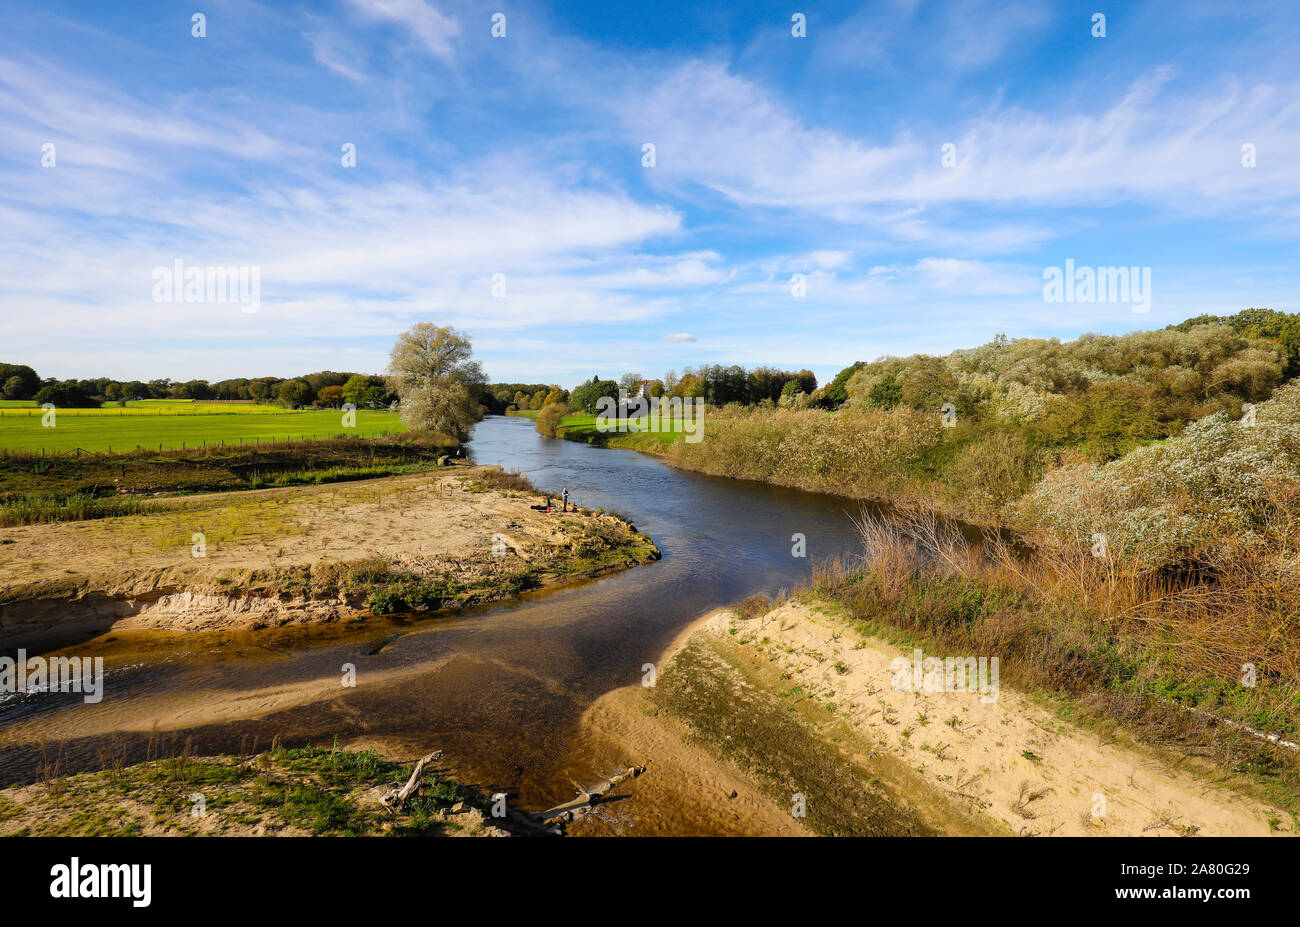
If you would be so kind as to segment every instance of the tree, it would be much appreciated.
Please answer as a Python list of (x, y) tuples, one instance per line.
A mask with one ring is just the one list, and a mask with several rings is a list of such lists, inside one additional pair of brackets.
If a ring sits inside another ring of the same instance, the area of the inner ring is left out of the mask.
[(297, 408), (312, 402), (313, 396), (310, 385), (302, 380), (285, 380), (278, 386), (277, 397), (280, 404), (289, 408)]
[(8, 400), (17, 400), (23, 398), (26, 392), (26, 387), (22, 377), (15, 375), (10, 377), (5, 381), (2, 389), (0, 389), (0, 398)]
[(795, 379), (799, 382), (801, 391), (807, 394), (813, 393), (817, 388), (817, 378), (811, 371), (804, 369), (794, 374)]
[(468, 438), (470, 427), (479, 419), (479, 395), (487, 381), (480, 364), (473, 360), (470, 338), (451, 327), (440, 327), (430, 323), (421, 323), (400, 335), (391, 352), (389, 370), (397, 393), (404, 422), (413, 430), (440, 432), (462, 441)]
[(696, 398), (704, 397), (706, 391), (704, 381), (694, 373), (685, 373), (673, 388), (667, 393), (671, 397)]
[(275, 400), (281, 380), (275, 377), (262, 377), (251, 381), (248, 388), (250, 396), (259, 403), (268, 403)]
[(618, 400), (619, 387), (617, 382), (612, 380), (602, 380), (594, 374), (592, 379), (573, 390), (570, 397), (570, 405), (576, 410), (590, 414), (595, 414), (598, 408), (597, 404), (602, 397), (607, 397)]
[[(4, 384), (4, 399), (24, 399), (31, 398), (42, 386), (42, 382), (39, 376), (30, 366), (17, 364), (0, 363), (0, 383)], [(15, 378), (19, 379), (21, 385), (19, 389), (11, 390), (14, 394), (10, 395), (12, 382)]]
[(840, 371), (826, 389), (823, 395), (823, 404), (828, 408), (837, 408), (849, 399), (846, 386), (849, 380), (859, 369), (866, 366), (865, 362), (857, 361)]
[(370, 378), (361, 374), (354, 374), (341, 386), (341, 392), (344, 402), (351, 403), (359, 407), (365, 391), (370, 388)]
[(344, 402), (343, 388), (339, 386), (326, 386), (319, 391), (317, 395), (317, 403), (329, 408), (339, 408)]
[(643, 375), (638, 372), (629, 372), (622, 375), (619, 380), (619, 386), (630, 396), (634, 397), (638, 394), (641, 384), (644, 379)]
[(215, 391), (206, 380), (193, 380), (175, 386), (176, 398), (196, 400), (210, 399), (215, 397)]
[(246, 400), (250, 398), (249, 391), (249, 380), (245, 378), (235, 378), (216, 382), (213, 386), (218, 398), (224, 400)]
[(98, 408), (99, 403), (87, 396), (74, 385), (67, 383), (54, 383), (43, 387), (37, 392), (34, 398), (39, 406), (50, 402), (57, 408)]

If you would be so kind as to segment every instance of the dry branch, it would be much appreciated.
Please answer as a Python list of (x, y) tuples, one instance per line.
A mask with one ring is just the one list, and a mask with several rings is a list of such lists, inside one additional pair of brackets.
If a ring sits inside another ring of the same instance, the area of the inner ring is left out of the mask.
[(428, 764), (441, 758), (444, 753), (440, 750), (425, 756), (418, 762), (406, 784), (401, 789), (394, 789), (380, 800), (383, 804), (392, 810), (397, 810), (418, 790), (421, 778)]

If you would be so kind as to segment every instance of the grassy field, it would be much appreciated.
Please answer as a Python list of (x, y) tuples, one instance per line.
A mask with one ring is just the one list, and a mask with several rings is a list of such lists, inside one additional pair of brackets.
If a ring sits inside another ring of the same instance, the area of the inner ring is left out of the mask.
[(579, 413), (567, 416), (561, 421), (560, 426), (566, 439), (609, 445), (615, 447), (635, 448), (645, 445), (655, 445), (674, 444), (681, 440), (682, 426), (680, 421), (670, 422), (671, 431), (650, 432), (646, 431), (633, 432), (617, 430), (627, 427), (629, 419), (610, 420), (606, 431), (599, 431), (596, 426), (597, 416)]
[[(244, 404), (169, 399), (130, 401), (123, 407), (111, 402), (97, 408), (59, 410), (59, 416), (147, 416), (221, 414), (277, 414), (289, 411), (278, 405), (252, 403)], [(42, 411), (34, 400), (0, 400), (0, 417), (40, 417)]]
[[(654, 447), (678, 443), (683, 439), (681, 420), (672, 420), (671, 425), (672, 431), (648, 432), (599, 431), (596, 426), (596, 416), (583, 413), (573, 413), (560, 421), (561, 437), (571, 440), (620, 448), (653, 451)], [(539, 410), (516, 410), (506, 414), (536, 420), (539, 414)], [(617, 426), (625, 427), (629, 419), (616, 419)]]
[(111, 406), (98, 409), (70, 409), (57, 412), (54, 427), (43, 427), (43, 412), (30, 403), (0, 403), (0, 449), (50, 452), (87, 451), (130, 451), (140, 447), (147, 449), (185, 449), (198, 447), (229, 446), (337, 437), (373, 437), (405, 431), (397, 412), (358, 410), (354, 428), (343, 428), (341, 410), (293, 411), (274, 406), (238, 405), (173, 401), (145, 401), (121, 407)]

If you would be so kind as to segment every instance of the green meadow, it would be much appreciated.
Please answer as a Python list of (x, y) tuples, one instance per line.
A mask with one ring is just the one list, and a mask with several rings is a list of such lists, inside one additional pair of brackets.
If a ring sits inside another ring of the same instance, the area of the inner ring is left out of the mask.
[[(602, 432), (596, 428), (596, 415), (581, 413), (573, 413), (560, 420), (560, 437), (570, 440), (601, 445), (652, 452), (658, 446), (675, 444), (682, 440), (682, 422), (678, 418), (664, 424), (671, 429), (657, 432), (641, 431), (637, 432), (613, 430)], [(539, 414), (539, 410), (517, 410), (506, 413), (511, 416), (525, 417), (535, 421)], [(611, 420), (617, 428), (626, 428), (629, 420), (622, 418)]]
[(606, 431), (597, 430), (597, 416), (583, 413), (577, 413), (565, 417), (560, 423), (564, 438), (592, 443), (607, 443), (613, 446), (629, 447), (642, 444), (674, 444), (681, 438), (682, 426), (678, 419), (664, 425), (672, 430), (651, 432), (643, 430), (634, 432), (629, 429), (629, 422), (632, 428), (645, 420), (609, 419)]
[[(250, 403), (229, 403), (170, 399), (129, 401), (124, 407), (111, 403), (94, 408), (59, 410), (59, 416), (151, 416), (217, 414), (281, 414), (291, 411), (277, 405)], [(38, 416), (42, 414), (35, 400), (0, 400), (0, 417)]]
[(74, 450), (127, 452), (139, 448), (185, 449), (199, 447), (348, 437), (373, 437), (405, 431), (397, 412), (362, 410), (356, 413), (355, 428), (343, 428), (341, 410), (290, 411), (279, 407), (161, 400), (128, 403), (126, 407), (109, 406), (97, 409), (69, 409), (56, 412), (54, 427), (43, 427), (43, 411), (30, 402), (0, 401), (0, 449), (60, 453)]

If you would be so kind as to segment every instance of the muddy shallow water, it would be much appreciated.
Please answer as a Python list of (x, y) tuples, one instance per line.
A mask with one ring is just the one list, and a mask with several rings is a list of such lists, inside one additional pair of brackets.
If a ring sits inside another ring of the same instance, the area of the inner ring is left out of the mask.
[[(528, 419), (492, 417), (477, 425), (470, 450), (476, 461), (522, 470), (541, 488), (568, 489), (574, 502), (624, 512), (661, 547), (663, 560), (604, 578), (448, 618), (413, 621), (375, 619), (358, 626), (301, 627), (252, 633), (119, 633), (69, 649), (78, 656), (103, 655), (108, 672), (103, 702), (88, 706), (76, 696), (31, 695), (0, 700), (0, 782), (9, 783), (37, 778), (47, 764), (72, 772), (169, 752), (191, 737), (196, 753), (246, 750), (277, 737), (286, 744), (374, 744), (410, 756), (441, 748), (463, 782), (510, 794), (517, 805), (538, 809), (571, 797), (570, 778), (592, 779), (592, 759), (574, 751), (578, 718), (598, 696), (634, 681), (683, 627), (707, 611), (759, 592), (768, 596), (806, 576), (813, 559), (847, 552), (855, 548), (849, 500), (676, 471), (644, 455), (540, 437)], [(808, 558), (792, 557), (792, 534), (805, 535)], [(341, 686), (342, 666), (355, 665), (357, 686)]]

